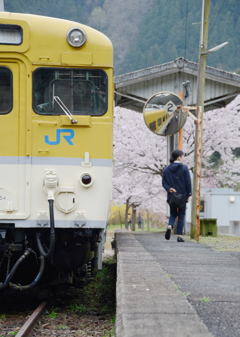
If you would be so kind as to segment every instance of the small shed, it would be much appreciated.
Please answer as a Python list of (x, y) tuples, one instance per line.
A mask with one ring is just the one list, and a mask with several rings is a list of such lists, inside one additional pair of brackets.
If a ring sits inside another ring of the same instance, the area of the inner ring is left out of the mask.
[[(200, 218), (212, 218), (217, 219), (218, 234), (223, 234), (240, 235), (240, 192), (235, 192), (234, 190), (225, 188), (203, 188), (201, 191), (201, 203)], [(189, 231), (190, 227), (191, 215), (190, 205), (189, 204), (187, 214), (187, 220), (186, 231)]]

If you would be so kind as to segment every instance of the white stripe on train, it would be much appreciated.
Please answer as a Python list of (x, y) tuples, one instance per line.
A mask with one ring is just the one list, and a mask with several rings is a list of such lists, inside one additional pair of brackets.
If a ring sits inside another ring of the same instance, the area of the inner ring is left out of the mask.
[[(66, 165), (81, 166), (82, 163), (84, 163), (84, 158), (77, 158), (55, 157), (39, 157), (9, 156), (0, 156), (0, 164), (9, 165), (20, 164), (41, 165)], [(112, 159), (98, 159), (90, 158), (90, 161), (93, 166), (97, 166), (110, 167), (112, 166)]]

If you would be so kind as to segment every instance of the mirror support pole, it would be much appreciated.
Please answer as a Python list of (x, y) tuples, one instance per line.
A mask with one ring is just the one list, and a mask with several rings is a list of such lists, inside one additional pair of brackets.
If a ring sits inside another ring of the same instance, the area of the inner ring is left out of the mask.
[[(179, 150), (183, 150), (183, 128), (181, 128), (178, 133), (178, 148)], [(178, 96), (183, 100), (184, 103), (185, 96), (183, 91), (180, 91)]]
[(202, 14), (201, 33), (200, 37), (199, 60), (198, 78), (197, 95), (197, 119), (196, 123), (195, 142), (194, 164), (193, 179), (192, 209), (191, 230), (191, 238), (195, 238), (196, 241), (199, 241), (200, 231), (200, 201), (201, 197), (200, 193), (201, 179), (202, 155), (202, 147), (203, 125), (204, 100), (205, 86), (205, 79), (206, 59), (207, 55), (208, 33), (208, 20), (210, 9), (210, 0), (203, 0), (202, 5)]
[(181, 128), (178, 133), (178, 148), (179, 150), (183, 150), (183, 129)]
[(178, 148), (178, 138), (177, 134), (175, 134), (173, 135), (167, 136), (167, 163), (169, 164), (170, 159), (172, 151)]

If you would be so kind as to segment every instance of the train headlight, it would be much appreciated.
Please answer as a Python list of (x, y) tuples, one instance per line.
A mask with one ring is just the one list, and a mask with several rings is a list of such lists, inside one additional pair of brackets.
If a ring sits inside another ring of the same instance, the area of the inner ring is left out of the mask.
[(72, 28), (67, 34), (67, 40), (70, 45), (74, 47), (80, 47), (86, 42), (87, 38), (86, 34), (82, 29), (76, 28)]
[(80, 178), (80, 183), (81, 181), (82, 186), (86, 187), (90, 187), (93, 183), (93, 179), (91, 175), (88, 173), (83, 173)]

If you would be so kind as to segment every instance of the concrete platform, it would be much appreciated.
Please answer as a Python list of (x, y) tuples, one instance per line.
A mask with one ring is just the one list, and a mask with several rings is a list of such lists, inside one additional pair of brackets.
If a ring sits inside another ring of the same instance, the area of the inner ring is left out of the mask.
[[(116, 337), (209, 337), (216, 336), (221, 337), (240, 336), (239, 310), (240, 306), (240, 255), (217, 252), (206, 246), (191, 242), (177, 243), (173, 236), (169, 242), (165, 240), (163, 234), (157, 233), (116, 233), (117, 255), (117, 312)], [(231, 314), (233, 320), (221, 322)], [(219, 310), (219, 300), (221, 307), (221, 314)]]

